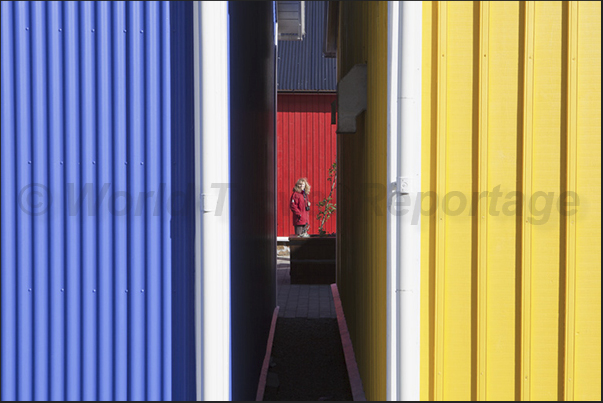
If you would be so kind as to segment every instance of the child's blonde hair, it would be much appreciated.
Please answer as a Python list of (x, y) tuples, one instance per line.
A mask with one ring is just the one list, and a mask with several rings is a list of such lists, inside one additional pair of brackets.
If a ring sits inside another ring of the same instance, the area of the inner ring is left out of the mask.
[(301, 193), (302, 191), (301, 187), (302, 183), (305, 183), (305, 193), (309, 195), (311, 187), (307, 180), (305, 177), (303, 178), (298, 179), (293, 190)]

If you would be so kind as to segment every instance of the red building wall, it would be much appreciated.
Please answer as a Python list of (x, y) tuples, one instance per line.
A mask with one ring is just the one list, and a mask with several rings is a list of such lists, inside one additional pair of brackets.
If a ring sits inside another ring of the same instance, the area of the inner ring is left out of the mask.
[[(336, 98), (336, 94), (317, 94), (279, 93), (277, 102), (277, 236), (288, 236), (294, 233), (292, 222), (292, 214), (289, 208), (290, 199), (296, 180), (306, 176), (311, 187), (310, 199), (311, 203), (309, 233), (314, 234), (318, 233), (319, 222), (316, 218), (318, 211), (317, 203), (329, 194), (330, 184), (327, 180), (329, 169), (336, 158), (336, 125), (331, 125), (331, 104)], [(325, 229), (328, 233), (336, 232), (336, 216), (335, 212), (327, 222)], [(332, 196), (336, 204), (336, 190)]]

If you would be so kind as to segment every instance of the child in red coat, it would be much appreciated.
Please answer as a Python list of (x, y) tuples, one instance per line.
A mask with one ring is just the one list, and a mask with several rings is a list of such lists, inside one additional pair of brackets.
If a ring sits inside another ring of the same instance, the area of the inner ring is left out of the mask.
[(309, 217), (310, 203), (308, 199), (308, 196), (310, 192), (310, 186), (306, 178), (301, 178), (296, 182), (291, 199), (290, 208), (293, 214), (293, 223), (295, 230), (295, 235), (303, 237), (309, 237), (307, 232), (309, 224)]

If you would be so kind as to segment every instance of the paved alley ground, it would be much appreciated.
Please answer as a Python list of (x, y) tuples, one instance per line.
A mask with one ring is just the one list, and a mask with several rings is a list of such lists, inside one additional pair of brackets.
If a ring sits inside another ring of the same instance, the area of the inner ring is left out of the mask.
[(352, 397), (330, 285), (291, 285), (289, 275), (289, 258), (278, 257), (277, 262), (278, 304), (280, 308), (275, 332), (272, 355), (264, 397), (265, 401), (351, 401)]

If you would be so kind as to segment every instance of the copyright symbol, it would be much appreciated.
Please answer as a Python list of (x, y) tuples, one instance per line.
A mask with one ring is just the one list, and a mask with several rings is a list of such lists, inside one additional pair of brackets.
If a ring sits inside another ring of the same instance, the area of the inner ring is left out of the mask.
[(18, 203), (21, 210), (27, 214), (33, 216), (41, 215), (47, 212), (52, 202), (52, 198), (46, 186), (38, 183), (29, 184), (22, 188), (18, 196)]

